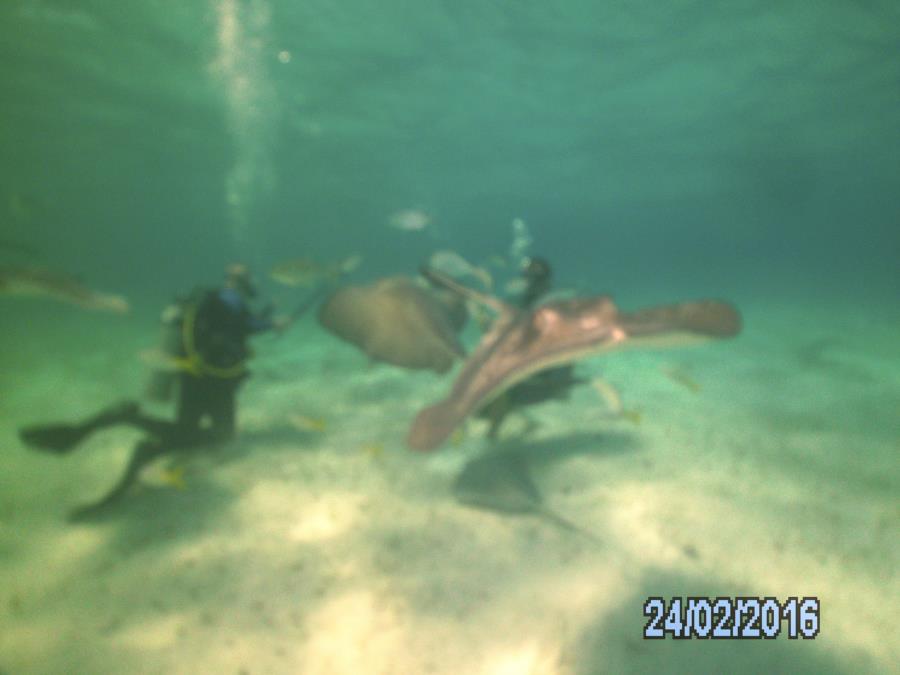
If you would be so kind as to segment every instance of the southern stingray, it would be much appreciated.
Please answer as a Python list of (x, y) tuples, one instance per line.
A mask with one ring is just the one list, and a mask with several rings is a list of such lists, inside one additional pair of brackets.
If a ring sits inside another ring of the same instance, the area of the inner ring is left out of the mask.
[(464, 358), (465, 352), (458, 338), (458, 333), (467, 317), (463, 298), (446, 290), (425, 287), (406, 277), (390, 277), (366, 286), (347, 286), (336, 291), (323, 303), (318, 314), (319, 321), (328, 331), (357, 346), (372, 359), (411, 369), (430, 369), (440, 373), (447, 372), (457, 358)]
[(653, 307), (633, 312), (620, 312), (610, 297), (604, 295), (548, 302), (529, 311), (516, 309), (496, 298), (475, 291), (436, 271), (426, 268), (421, 272), (434, 283), (496, 310), (499, 316), (462, 367), (447, 398), (421, 410), (416, 417), (407, 436), (407, 444), (415, 450), (431, 450), (440, 446), (466, 417), (478, 411), (509, 388), (540, 371), (618, 349), (644, 347), (677, 346), (734, 336), (740, 331), (741, 321), (737, 311), (730, 303), (714, 300), (701, 300)]

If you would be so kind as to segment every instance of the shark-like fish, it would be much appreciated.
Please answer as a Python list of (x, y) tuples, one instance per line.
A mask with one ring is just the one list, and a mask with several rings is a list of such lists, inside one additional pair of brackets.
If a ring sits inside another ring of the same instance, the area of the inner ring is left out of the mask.
[(275, 281), (284, 285), (294, 287), (301, 286), (310, 287), (324, 280), (332, 282), (355, 270), (362, 261), (362, 256), (354, 254), (336, 262), (323, 263), (307, 257), (285, 260), (273, 266), (270, 272), (270, 277)]
[(609, 296), (603, 295), (554, 301), (543, 304), (530, 311), (519, 310), (494, 297), (477, 292), (434, 270), (425, 267), (421, 273), (435, 283), (494, 309), (499, 316), (464, 364), (446, 398), (421, 410), (416, 417), (407, 436), (407, 445), (413, 449), (425, 451), (439, 447), (465, 418), (476, 412), (512, 386), (543, 370), (623, 348), (679, 346), (738, 335), (741, 327), (740, 315), (730, 303), (716, 300), (701, 300), (654, 307), (632, 312), (621, 312)]
[(124, 313), (130, 309), (126, 299), (121, 296), (100, 292), (89, 288), (75, 278), (68, 275), (41, 267), (30, 267), (19, 266), (0, 268), (0, 295), (17, 295), (44, 296), (88, 309)]

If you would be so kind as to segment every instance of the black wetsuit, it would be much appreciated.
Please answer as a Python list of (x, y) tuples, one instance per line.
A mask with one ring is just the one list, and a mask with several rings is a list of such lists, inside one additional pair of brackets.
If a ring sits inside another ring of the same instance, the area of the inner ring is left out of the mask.
[[(175, 427), (189, 435), (197, 431), (202, 436), (208, 434), (212, 440), (225, 440), (235, 434), (236, 392), (246, 375), (242, 365), (251, 353), (246, 343), (249, 336), (272, 329), (272, 323), (267, 317), (254, 315), (238, 292), (226, 287), (203, 295), (196, 308), (194, 334), (195, 348), (203, 363), (209, 367), (209, 372), (182, 372), (179, 377), (179, 391)], [(205, 420), (209, 421), (208, 431), (202, 426)]]
[[(586, 380), (574, 376), (574, 364), (567, 364), (538, 372), (510, 388), (480, 411), (479, 416), (488, 419), (490, 423), (488, 437), (493, 440), (498, 436), (501, 427), (508, 414), (515, 409), (544, 402), (550, 400), (567, 400), (572, 387)], [(515, 304), (525, 312), (531, 311), (550, 290), (549, 279), (529, 279), (525, 278), (530, 282)]]
[(188, 309), (192, 322), (192, 348), (199, 366), (179, 373), (179, 388), (174, 421), (156, 418), (142, 412), (137, 403), (128, 402), (111, 407), (79, 424), (38, 425), (20, 430), (20, 437), (28, 446), (63, 453), (73, 450), (79, 442), (95, 431), (115, 425), (128, 425), (143, 430), (149, 435), (137, 443), (124, 473), (112, 490), (99, 500), (75, 510), (72, 515), (76, 519), (91, 515), (117, 501), (134, 483), (142, 467), (162, 454), (219, 443), (235, 436), (236, 394), (241, 383), (247, 376), (243, 366), (250, 353), (247, 343), (248, 336), (273, 328), (269, 317), (253, 315), (240, 293), (229, 287), (202, 292)]

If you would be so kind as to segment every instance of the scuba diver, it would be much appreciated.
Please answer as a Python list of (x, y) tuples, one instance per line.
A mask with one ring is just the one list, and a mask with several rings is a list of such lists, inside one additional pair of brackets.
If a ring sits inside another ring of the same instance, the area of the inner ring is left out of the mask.
[(96, 431), (116, 425), (130, 426), (145, 431), (148, 436), (138, 442), (120, 479), (108, 493), (97, 501), (78, 508), (69, 515), (71, 520), (81, 520), (99, 513), (118, 501), (134, 483), (143, 467), (158, 457), (169, 452), (190, 450), (199, 446), (219, 444), (235, 436), (236, 393), (248, 374), (246, 362), (251, 353), (246, 341), (252, 335), (271, 330), (282, 331), (287, 325), (288, 319), (273, 318), (271, 308), (256, 315), (249, 306), (258, 293), (247, 266), (235, 264), (227, 268), (224, 284), (217, 289), (201, 288), (163, 312), (164, 339), (163, 348), (168, 365), (167, 372), (154, 372), (150, 394), (159, 400), (167, 398), (177, 388), (175, 421), (156, 418), (144, 413), (136, 401), (127, 401), (107, 408), (81, 423), (36, 425), (19, 430), (20, 439), (31, 448), (62, 454), (73, 451), (81, 441)]
[(524, 282), (524, 287), (516, 304), (520, 309), (531, 310), (552, 288), (552, 268), (546, 259), (539, 257), (529, 257), (524, 260), (521, 277)]
[[(513, 386), (482, 409), (477, 416), (489, 420), (488, 438), (495, 441), (498, 436), (502, 425), (509, 413), (517, 409), (551, 400), (566, 400), (572, 387), (589, 381), (574, 375), (574, 364), (568, 364), (538, 372)], [(539, 257), (529, 257), (524, 260), (520, 279), (524, 282), (523, 289), (517, 297), (512, 299), (512, 303), (523, 310), (529, 311), (539, 304), (552, 288), (552, 267), (546, 259)]]

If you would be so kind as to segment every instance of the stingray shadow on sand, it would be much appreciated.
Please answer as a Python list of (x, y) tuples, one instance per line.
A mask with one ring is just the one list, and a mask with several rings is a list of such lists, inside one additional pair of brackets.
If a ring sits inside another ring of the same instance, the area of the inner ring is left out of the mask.
[(451, 490), (455, 500), (462, 505), (481, 510), (516, 516), (533, 516), (581, 536), (595, 544), (603, 544), (597, 534), (584, 528), (560, 514), (545, 503), (544, 496), (533, 477), (533, 470), (541, 465), (575, 455), (610, 455), (633, 451), (634, 447), (633, 438), (627, 435), (601, 435), (581, 433), (527, 443), (508, 441), (492, 445), (490, 450), (470, 460), (455, 478)]

